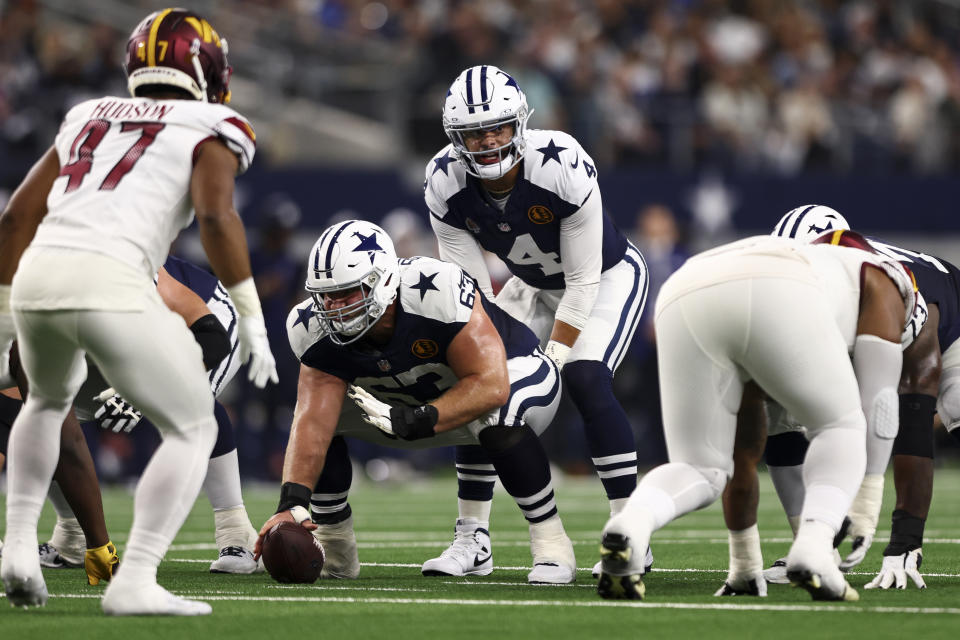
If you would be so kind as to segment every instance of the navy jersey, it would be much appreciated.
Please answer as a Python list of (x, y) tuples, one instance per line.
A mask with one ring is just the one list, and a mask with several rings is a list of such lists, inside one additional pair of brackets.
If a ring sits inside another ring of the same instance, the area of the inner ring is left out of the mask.
[(321, 328), (313, 312), (313, 300), (307, 300), (293, 308), (286, 321), (291, 348), (302, 363), (362, 387), (383, 401), (402, 403), (415, 406), (434, 400), (459, 380), (446, 361), (446, 349), (470, 318), (476, 296), (480, 296), (485, 310), (502, 339), (508, 358), (529, 355), (537, 349), (538, 340), (529, 329), (483, 298), (472, 278), (455, 265), (430, 258), (418, 257), (400, 260), (400, 284), (397, 298), (395, 331), (389, 343), (376, 350), (361, 341), (345, 345), (336, 345)]
[(916, 279), (918, 289), (928, 304), (937, 304), (940, 316), (938, 327), (938, 335), (941, 350), (944, 350), (960, 337), (960, 269), (946, 261), (930, 255), (901, 248), (870, 238), (870, 244), (879, 252), (895, 259), (908, 267), (913, 273)]
[(212, 274), (203, 269), (181, 259), (169, 255), (163, 266), (172, 277), (189, 288), (205, 301), (210, 300), (216, 291), (219, 283), (218, 279)]
[[(527, 134), (526, 150), (519, 177), (502, 212), (490, 198), (479, 179), (469, 175), (454, 157), (451, 144), (444, 148), (426, 166), (425, 199), (431, 214), (448, 225), (470, 232), (480, 246), (498, 256), (513, 274), (529, 285), (543, 289), (565, 289), (560, 242), (560, 221), (578, 211), (594, 192), (599, 193), (595, 164), (575, 139), (562, 131), (530, 130)], [(602, 272), (622, 261), (628, 241), (608, 215), (604, 214), (602, 250)]]

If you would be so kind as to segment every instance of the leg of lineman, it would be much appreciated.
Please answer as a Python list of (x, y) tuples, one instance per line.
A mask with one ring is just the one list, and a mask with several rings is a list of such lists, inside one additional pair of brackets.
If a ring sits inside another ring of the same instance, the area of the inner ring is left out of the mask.
[[(211, 612), (208, 605), (175, 597), (156, 583), (156, 570), (174, 537), (193, 505), (205, 475), (208, 460), (216, 438), (216, 422), (213, 415), (213, 398), (203, 370), (200, 348), (180, 317), (167, 309), (154, 290), (147, 297), (143, 320), (134, 320), (127, 314), (91, 313), (85, 336), (89, 352), (106, 379), (122, 396), (140, 409), (159, 430), (163, 439), (143, 473), (134, 498), (134, 520), (126, 548), (124, 560), (104, 595), (103, 608), (106, 613), (117, 615), (152, 614), (201, 615)], [(151, 340), (142, 340), (143, 331), (151, 336)]]
[(351, 508), (348, 502), (349, 490), (352, 484), (352, 466), (344, 436), (334, 436), (327, 451), (323, 469), (312, 494), (310, 504), (312, 521), (319, 526), (312, 533), (323, 546), (326, 558), (321, 573), (321, 579), (354, 579), (358, 577), (360, 568)]
[[(604, 532), (603, 573), (598, 589), (604, 597), (643, 597), (642, 566), (633, 551), (647, 547), (651, 533), (681, 515), (712, 503), (720, 494), (733, 470), (732, 458), (736, 428), (736, 412), (741, 405), (744, 377), (750, 378), (810, 427), (814, 437), (804, 472), (807, 491), (802, 524), (788, 563), (801, 583), (816, 582), (814, 596), (841, 599), (856, 597), (834, 564), (830, 544), (848, 508), (864, 470), (864, 422), (857, 385), (844, 342), (813, 287), (769, 279), (722, 283), (684, 294), (659, 310), (656, 325), (665, 429), (671, 462), (646, 474), (622, 513), (610, 519)], [(798, 339), (787, 343), (775, 338), (785, 331)]]
[(262, 565), (253, 559), (252, 549), (257, 537), (257, 531), (253, 528), (243, 502), (237, 453), (232, 422), (225, 409), (219, 402), (215, 402), (215, 415), (218, 426), (218, 436), (210, 459), (206, 477), (203, 484), (203, 491), (207, 496), (214, 511), (216, 543), (219, 551), (219, 558), (210, 565), (210, 573), (250, 574), (262, 570)]

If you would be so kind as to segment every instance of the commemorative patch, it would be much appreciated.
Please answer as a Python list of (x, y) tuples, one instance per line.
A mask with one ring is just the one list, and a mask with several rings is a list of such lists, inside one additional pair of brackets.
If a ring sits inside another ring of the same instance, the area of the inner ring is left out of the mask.
[(437, 355), (439, 351), (438, 343), (430, 339), (418, 339), (413, 344), (411, 348), (412, 353), (417, 357), (423, 359), (431, 358)]

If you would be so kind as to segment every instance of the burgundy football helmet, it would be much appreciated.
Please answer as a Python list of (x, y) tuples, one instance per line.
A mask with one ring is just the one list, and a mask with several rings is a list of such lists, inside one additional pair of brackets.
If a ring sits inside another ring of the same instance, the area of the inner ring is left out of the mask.
[(227, 63), (227, 41), (220, 38), (207, 20), (188, 10), (177, 8), (168, 8), (149, 15), (134, 29), (127, 43), (125, 70), (128, 77), (128, 89), (133, 96), (138, 87), (149, 85), (164, 85), (184, 89), (198, 100), (226, 104), (230, 98), (228, 86), (232, 69)]

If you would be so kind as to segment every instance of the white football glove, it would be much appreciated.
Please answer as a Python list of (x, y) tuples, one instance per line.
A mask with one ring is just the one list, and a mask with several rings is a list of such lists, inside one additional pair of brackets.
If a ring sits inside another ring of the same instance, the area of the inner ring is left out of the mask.
[(920, 590), (927, 587), (919, 571), (922, 564), (922, 549), (918, 548), (897, 556), (884, 556), (881, 571), (875, 578), (864, 586), (865, 589), (888, 589), (892, 586), (897, 589), (905, 589), (907, 585), (906, 578), (909, 577)]
[(856, 535), (853, 537), (851, 551), (839, 564), (841, 571), (846, 572), (855, 567), (862, 562), (873, 541), (874, 535), (873, 533), (866, 532), (861, 535)]
[(142, 413), (125, 400), (112, 388), (108, 388), (93, 398), (95, 401), (103, 403), (95, 413), (94, 417), (101, 428), (109, 429), (116, 433), (129, 432), (142, 420)]
[(239, 348), (240, 362), (248, 364), (248, 379), (259, 388), (264, 388), (269, 380), (275, 384), (278, 383), (278, 377), (275, 360), (270, 348), (264, 323), (263, 316), (240, 316), (238, 326)]
[(15, 381), (10, 372), (9, 355), (12, 344), (16, 337), (12, 314), (8, 312), (0, 312), (0, 388), (5, 388), (15, 386)]
[(852, 541), (851, 551), (838, 566), (842, 571), (848, 571), (859, 564), (864, 558), (871, 545), (875, 535), (882, 504), (884, 478), (882, 474), (866, 474), (859, 489), (849, 509), (848, 515), (850, 524), (846, 534)]
[(562, 370), (563, 367), (571, 349), (571, 347), (557, 341), (550, 340), (543, 351), (556, 365), (558, 370)]
[(347, 394), (357, 405), (361, 410), (363, 420), (379, 429), (390, 436), (396, 437), (392, 427), (391, 414), (390, 416), (391, 406), (379, 400), (360, 387), (353, 385), (348, 386)]
[(762, 570), (751, 574), (743, 574), (737, 575), (729, 574), (723, 586), (715, 592), (714, 596), (734, 596), (741, 595), (763, 597), (767, 597), (767, 584)]

